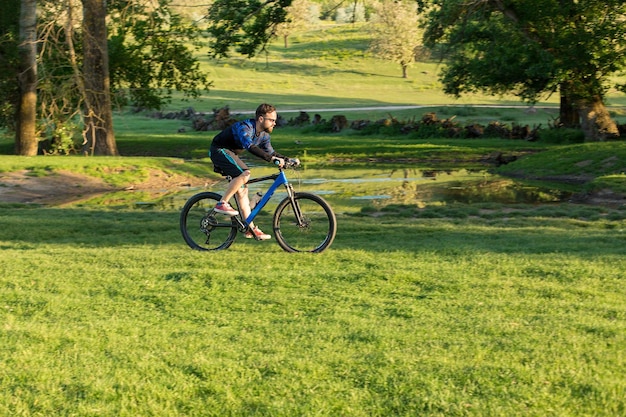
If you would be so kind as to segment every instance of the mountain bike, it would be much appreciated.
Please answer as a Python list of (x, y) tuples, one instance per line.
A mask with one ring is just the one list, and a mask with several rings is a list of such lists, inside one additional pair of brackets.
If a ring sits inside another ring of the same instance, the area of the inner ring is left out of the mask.
[(213, 192), (201, 192), (189, 198), (183, 207), (180, 218), (180, 227), (184, 240), (193, 249), (207, 251), (227, 249), (235, 241), (238, 232), (244, 233), (250, 230), (250, 225), (272, 197), (280, 186), (284, 186), (287, 196), (278, 204), (273, 217), (273, 233), (279, 246), (287, 252), (322, 252), (332, 244), (337, 232), (336, 216), (328, 203), (320, 196), (305, 192), (296, 192), (286, 176), (285, 168), (296, 168), (296, 164), (291, 162), (283, 168), (279, 167), (277, 173), (249, 180), (248, 184), (274, 180), (269, 188), (252, 209), (248, 218), (244, 219), (239, 208), (239, 203), (235, 197), (236, 208), (241, 214), (231, 217), (215, 212), (214, 207), (221, 200), (221, 195)]

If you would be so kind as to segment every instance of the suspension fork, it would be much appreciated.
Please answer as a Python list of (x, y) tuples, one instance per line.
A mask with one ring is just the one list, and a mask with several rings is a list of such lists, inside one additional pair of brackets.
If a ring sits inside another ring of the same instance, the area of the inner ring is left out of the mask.
[(305, 226), (303, 217), (297, 200), (295, 197), (295, 193), (291, 184), (287, 183), (285, 187), (289, 199), (293, 208), (294, 213), (299, 227), (303, 227)]

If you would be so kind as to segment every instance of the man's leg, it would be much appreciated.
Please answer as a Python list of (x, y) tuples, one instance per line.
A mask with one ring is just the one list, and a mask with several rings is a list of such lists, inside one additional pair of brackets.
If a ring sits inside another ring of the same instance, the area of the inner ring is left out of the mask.
[[(236, 177), (231, 180), (227, 189), (225, 193), (222, 197), (219, 203), (215, 206), (214, 210), (219, 213), (226, 214), (224, 215), (234, 216), (240, 214), (239, 212), (230, 206), (229, 202), (232, 197), (246, 184), (249, 179), (250, 175), (250, 171), (246, 169), (243, 173)], [(248, 204), (248, 213), (249, 211), (249, 202)], [(246, 215), (244, 219), (248, 216)]]
[(236, 196), (238, 203), (239, 208), (241, 213), (244, 220), (247, 219), (251, 212), (249, 199), (248, 194), (248, 188), (245, 184), (236, 191)]
[[(250, 170), (244, 170), (240, 175), (232, 179), (228, 187), (223, 196), (221, 201), (225, 202), (229, 202), (229, 201), (248, 181), (250, 177)], [(249, 202), (248, 204), (248, 211), (249, 209)], [(241, 204), (241, 202), (238, 203)]]
[[(246, 184), (236, 191), (236, 197), (238, 201), (238, 205), (243, 219), (246, 220), (249, 216), (251, 212), (249, 196), (249, 190)], [(271, 239), (271, 235), (264, 233), (259, 229), (255, 225), (253, 221), (249, 223), (250, 229), (245, 235), (246, 238), (253, 238), (255, 235), (257, 239), (262, 240), (266, 240)]]

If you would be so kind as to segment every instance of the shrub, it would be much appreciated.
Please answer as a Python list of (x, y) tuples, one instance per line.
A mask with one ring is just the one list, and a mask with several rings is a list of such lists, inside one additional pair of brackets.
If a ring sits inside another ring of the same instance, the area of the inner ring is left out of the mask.
[(539, 133), (539, 140), (542, 142), (556, 144), (572, 144), (583, 143), (585, 139), (584, 134), (581, 129), (565, 128), (555, 128), (551, 129), (541, 130)]

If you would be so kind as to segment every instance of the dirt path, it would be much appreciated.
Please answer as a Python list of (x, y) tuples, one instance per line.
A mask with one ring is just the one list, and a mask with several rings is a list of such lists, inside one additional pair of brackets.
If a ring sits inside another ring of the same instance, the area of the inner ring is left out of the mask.
[(9, 203), (20, 203), (54, 205), (58, 205), (88, 198), (101, 193), (114, 190), (102, 181), (94, 178), (69, 172), (61, 172), (41, 177), (29, 175), (29, 170), (9, 173), (0, 173), (0, 202)]
[(122, 189), (118, 189), (97, 178), (65, 171), (58, 171), (46, 176), (34, 176), (27, 170), (18, 172), (0, 173), (0, 202), (5, 203), (38, 204), (56, 206), (85, 200), (104, 193), (115, 191), (152, 191), (156, 193), (166, 192), (184, 187), (199, 186), (207, 186), (206, 180), (186, 177), (179, 175), (171, 175), (158, 170), (151, 171), (148, 180), (135, 184), (131, 184)]

